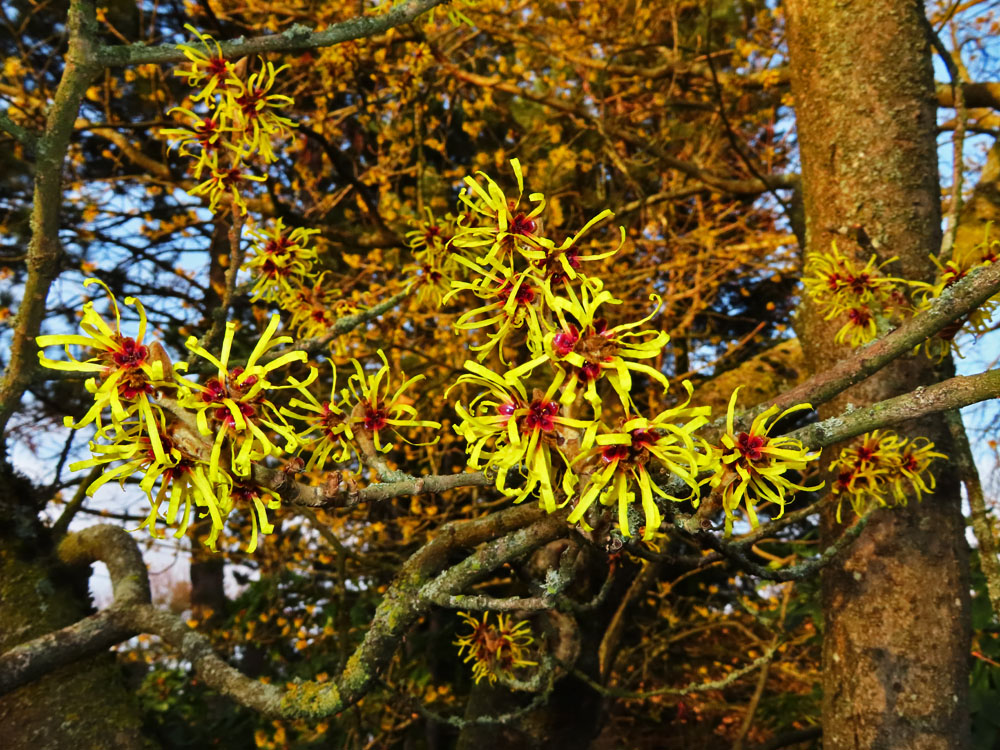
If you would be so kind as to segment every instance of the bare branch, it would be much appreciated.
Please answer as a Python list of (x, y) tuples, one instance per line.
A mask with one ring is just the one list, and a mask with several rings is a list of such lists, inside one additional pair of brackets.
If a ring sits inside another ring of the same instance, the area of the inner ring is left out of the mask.
[(38, 139), (38, 135), (12, 121), (6, 112), (0, 111), (0, 129), (10, 135), (26, 149), (33, 153), (37, 147)]

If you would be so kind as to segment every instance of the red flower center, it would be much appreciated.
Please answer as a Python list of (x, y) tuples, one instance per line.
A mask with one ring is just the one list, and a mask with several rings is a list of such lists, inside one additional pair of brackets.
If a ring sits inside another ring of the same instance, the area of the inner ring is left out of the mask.
[[(222, 422), (227, 427), (235, 427), (235, 419), (229, 408), (224, 406), (216, 409), (214, 413), (215, 418)], [(255, 411), (252, 405), (244, 402), (236, 402), (237, 407), (244, 419), (252, 419), (255, 415)]]
[(876, 453), (876, 449), (865, 446), (861, 446), (857, 452), (857, 457), (859, 462), (866, 462), (877, 463), (878, 459)]
[(387, 425), (388, 413), (384, 408), (373, 406), (369, 404), (365, 411), (363, 422), (364, 427), (368, 430), (373, 432), (382, 429)]
[(604, 463), (609, 464), (618, 461), (622, 461), (628, 458), (630, 451), (628, 446), (622, 445), (611, 445), (603, 448), (601, 458)]
[(220, 178), (222, 185), (227, 187), (239, 184), (243, 180), (241, 169), (233, 167), (228, 169), (221, 173)]
[(531, 403), (528, 408), (528, 413), (524, 419), (524, 427), (529, 430), (539, 429), (545, 432), (550, 432), (554, 431), (555, 427), (554, 417), (558, 415), (560, 408), (558, 402), (553, 401), (545, 402), (540, 400), (536, 400)]
[(863, 308), (853, 308), (848, 311), (848, 318), (855, 324), (859, 326), (866, 326), (872, 317), (869, 311)]
[(536, 231), (537, 225), (535, 221), (522, 213), (518, 213), (512, 220), (509, 227), (509, 233), (517, 235), (529, 235)]
[(226, 60), (219, 57), (213, 57), (208, 60), (207, 71), (211, 77), (220, 79), (227, 75), (228, 75)]
[(737, 438), (737, 447), (745, 461), (754, 462), (761, 460), (763, 457), (762, 449), (767, 445), (767, 439), (762, 436), (740, 433)]
[(121, 349), (113, 353), (112, 357), (116, 364), (123, 368), (136, 368), (142, 365), (145, 361), (148, 355), (148, 348), (139, 344), (132, 338), (123, 338), (121, 342)]
[(264, 98), (265, 92), (261, 89), (255, 87), (247, 90), (244, 94), (235, 99), (236, 104), (240, 107), (243, 114), (249, 119), (258, 117), (259, 113), (259, 105)]
[(581, 379), (588, 382), (598, 379), (601, 373), (601, 366), (597, 363), (587, 361), (579, 369), (579, 375)]
[(568, 330), (562, 331), (553, 337), (552, 345), (554, 350), (559, 357), (565, 357), (573, 350), (580, 337), (578, 329), (572, 324), (568, 324)]

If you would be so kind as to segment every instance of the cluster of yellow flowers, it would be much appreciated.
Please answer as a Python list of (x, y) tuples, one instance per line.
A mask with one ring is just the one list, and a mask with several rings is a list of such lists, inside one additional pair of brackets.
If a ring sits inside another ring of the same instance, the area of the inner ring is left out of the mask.
[(525, 649), (534, 641), (527, 621), (514, 622), (510, 615), (496, 614), (497, 624), (489, 624), (489, 613), (485, 613), (481, 619), (464, 612), (458, 612), (464, 622), (472, 628), (472, 632), (459, 636), (454, 645), (459, 646), (459, 655), (465, 654), (464, 663), (472, 662), (473, 677), (477, 685), (484, 677), (491, 685), (499, 679), (510, 679), (514, 677), (514, 670), (521, 667), (536, 666), (537, 662), (525, 659)]
[[(250, 254), (242, 267), (253, 276), (249, 301), (273, 304), (287, 315), (285, 329), (294, 332), (298, 339), (307, 339), (326, 335), (339, 318), (356, 314), (365, 309), (359, 301), (346, 297), (340, 289), (326, 282), (329, 271), (317, 272), (318, 258), (317, 250), (309, 246), (310, 238), (320, 230), (303, 228), (287, 229), (279, 218), (267, 232), (256, 226), (249, 231), (253, 241)], [(342, 355), (347, 351), (343, 341), (337, 341), (338, 354)]]
[[(405, 393), (421, 376), (392, 387), (389, 363), (380, 349), (381, 367), (369, 372), (356, 360), (346, 388), (337, 393), (335, 369), (329, 399), (320, 399), (308, 388), (317, 378), (317, 369), (307, 363), (307, 353), (294, 349), (292, 337), (275, 336), (280, 320), (275, 314), (246, 358), (234, 354), (236, 323), (227, 323), (219, 355), (209, 352), (192, 336), (186, 343), (187, 349), (210, 366), (214, 373), (198, 382), (182, 375), (185, 363), (172, 364), (159, 343), (144, 344), (147, 323), (142, 304), (130, 297), (124, 303), (138, 308), (138, 335), (133, 338), (122, 334), (120, 310), (114, 297), (100, 281), (89, 279), (105, 288), (115, 320), (112, 326), (87, 301), (80, 326), (83, 333), (38, 336), (38, 347), (62, 345), (67, 355), (65, 360), (54, 360), (39, 352), (40, 363), (47, 368), (92, 374), (86, 385), (95, 402), (81, 420), (66, 419), (68, 427), (79, 428), (94, 424), (97, 430), (90, 447), (94, 457), (72, 465), (73, 470), (116, 463), (88, 487), (89, 494), (113, 479), (122, 483), (136, 472), (144, 474), (139, 486), (149, 497), (151, 510), (143, 525), (156, 537), (158, 520), (177, 526), (175, 536), (184, 535), (194, 511), (211, 520), (212, 530), (206, 544), (213, 548), (231, 510), (242, 507), (250, 512), (253, 530), (247, 551), (256, 549), (258, 534), (273, 530), (265, 512), (280, 505), (276, 493), (253, 482), (253, 465), (275, 456), (309, 454), (307, 469), (323, 469), (327, 462), (344, 463), (363, 453), (357, 440), (362, 437), (383, 453), (393, 448), (389, 434), (401, 427), (440, 427), (439, 423), (420, 420)], [(273, 400), (282, 390), (294, 394), (284, 406)], [(281, 373), (296, 365), (303, 377)], [(89, 355), (82, 360), (73, 355), (77, 346)]]
[(947, 458), (944, 454), (934, 451), (934, 443), (922, 437), (908, 439), (900, 438), (894, 431), (876, 430), (862, 436), (851, 446), (842, 450), (838, 459), (830, 465), (835, 475), (832, 491), (839, 499), (837, 517), (839, 522), (842, 501), (846, 497), (855, 513), (861, 515), (873, 508), (906, 504), (908, 497), (915, 495), (919, 500), (925, 492), (932, 492), (935, 486), (935, 479), (929, 468), (934, 458)]
[[(669, 338), (665, 332), (642, 328), (656, 315), (661, 301), (654, 295), (652, 312), (640, 320), (613, 326), (604, 318), (608, 307), (620, 304), (599, 278), (583, 273), (584, 264), (615, 255), (625, 242), (608, 251), (584, 255), (579, 242), (584, 233), (612, 214), (605, 210), (572, 236), (556, 243), (541, 231), (545, 197), (533, 192), (523, 209), (524, 185), (520, 164), (512, 161), (519, 194), (510, 201), (494, 181), (480, 172), (481, 182), (469, 177), (461, 197), (463, 212), (438, 224), (431, 220), (409, 235), (420, 267), (416, 283), (441, 289), (443, 302), (470, 293), (482, 303), (456, 318), (455, 332), (479, 333), (485, 340), (469, 348), (479, 353), (452, 387), (479, 391), (468, 403), (455, 404), (460, 421), (454, 429), (467, 441), (470, 467), (495, 473), (495, 487), (518, 502), (534, 496), (548, 512), (571, 503), (570, 522), (598, 522), (594, 503), (617, 507), (617, 524), (625, 537), (639, 524), (629, 514), (638, 498), (644, 517), (643, 539), (651, 539), (663, 520), (657, 499), (699, 502), (701, 485), (709, 484), (722, 498), (729, 530), (735, 510), (745, 504), (749, 520), (756, 525), (755, 504), (766, 500), (783, 507), (790, 490), (803, 489), (786, 475), (801, 471), (817, 456), (792, 439), (768, 436), (774, 411), (757, 418), (748, 432), (734, 430), (735, 393), (729, 407), (728, 433), (719, 445), (711, 445), (695, 433), (710, 420), (710, 407), (691, 406), (692, 386), (684, 381), (685, 399), (653, 416), (644, 416), (633, 398), (634, 381), (665, 394), (670, 382), (655, 364)], [(665, 488), (667, 475), (677, 478), (686, 489), (682, 498)], [(507, 369), (502, 374), (482, 364), (491, 355)], [(524, 360), (521, 365), (508, 362), (511, 350)]]
[(874, 340), (892, 322), (898, 322), (912, 311), (912, 306), (900, 286), (906, 284), (905, 280), (885, 275), (884, 270), (895, 258), (879, 264), (873, 255), (863, 267), (839, 251), (837, 244), (833, 243), (829, 254), (812, 253), (807, 257), (806, 272), (803, 283), (807, 292), (828, 320), (837, 318), (845, 322), (836, 335), (836, 343), (847, 343), (854, 348)]
[[(994, 263), (1000, 255), (1000, 240), (990, 240), (991, 224), (987, 224), (984, 239), (976, 245), (956, 247), (952, 259), (943, 264), (935, 257), (930, 256), (938, 269), (934, 284), (912, 281), (887, 275), (885, 269), (895, 258), (879, 263), (874, 255), (863, 266), (841, 253), (834, 242), (829, 253), (809, 253), (803, 283), (807, 293), (827, 319), (836, 318), (844, 322), (835, 337), (837, 342), (857, 347), (868, 343), (915, 313), (926, 308), (946, 289), (977, 267)], [(957, 333), (965, 326), (977, 334), (983, 333), (1000, 301), (993, 299), (975, 311), (967, 318), (944, 330), (923, 345), (926, 354), (933, 359), (941, 359), (951, 351), (961, 356), (954, 339)]]
[(255, 164), (267, 164), (276, 161), (272, 140), (289, 134), (295, 123), (279, 113), (294, 102), (290, 97), (272, 92), (278, 74), (289, 66), (275, 67), (273, 63), (258, 58), (259, 70), (248, 74), (251, 62), (244, 59), (235, 64), (226, 60), (218, 43), (208, 35), (186, 26), (200, 41), (203, 49), (188, 45), (178, 45), (191, 63), (190, 68), (176, 71), (176, 75), (185, 78), (190, 86), (200, 90), (190, 99), (202, 113), (178, 106), (170, 111), (184, 117), (185, 127), (162, 129), (160, 134), (176, 142), (181, 153), (194, 158), (194, 177), (200, 180), (207, 171), (208, 177), (188, 192), (193, 195), (206, 196), (213, 211), (227, 194), (244, 215), (247, 209), (245, 192), (249, 182), (264, 182), (265, 176), (252, 174), (249, 168)]

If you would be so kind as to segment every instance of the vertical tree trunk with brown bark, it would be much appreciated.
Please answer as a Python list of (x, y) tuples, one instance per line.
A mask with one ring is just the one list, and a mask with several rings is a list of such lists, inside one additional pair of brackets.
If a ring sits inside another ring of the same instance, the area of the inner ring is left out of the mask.
[[(933, 77), (922, 6), (912, 0), (791, 0), (787, 4), (790, 59), (801, 156), (808, 250), (824, 252), (834, 240), (841, 249), (865, 260), (876, 251), (881, 259), (900, 258), (893, 271), (912, 279), (930, 279), (935, 271), (928, 255), (939, 252), (941, 236)], [(824, 572), (823, 741), (825, 750), (868, 748), (963, 748), (969, 745), (968, 702), (969, 605), (966, 546), (958, 480), (944, 461), (937, 462), (938, 492), (906, 507), (879, 512), (852, 548)], [(903, 360), (849, 391), (820, 412), (825, 415), (901, 393), (938, 379), (932, 364), (921, 354)], [(807, 303), (797, 324), (806, 354), (814, 370), (821, 370), (848, 352), (831, 344), (839, 323), (825, 320)], [(947, 429), (941, 419), (902, 426), (902, 435), (927, 435), (947, 453)], [(844, 529), (827, 513), (823, 530), (829, 538)]]

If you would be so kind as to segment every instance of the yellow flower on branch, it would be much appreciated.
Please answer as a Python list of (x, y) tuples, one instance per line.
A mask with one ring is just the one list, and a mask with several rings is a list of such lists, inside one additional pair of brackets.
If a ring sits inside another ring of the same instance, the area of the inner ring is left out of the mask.
[(218, 152), (211, 152), (208, 156), (201, 159), (199, 170), (206, 166), (209, 170), (211, 176), (187, 192), (193, 196), (207, 196), (209, 200), (209, 209), (214, 212), (224, 196), (228, 195), (236, 206), (240, 209), (240, 214), (246, 214), (247, 210), (246, 200), (241, 191), (246, 190), (247, 181), (256, 182), (266, 181), (266, 176), (251, 175), (242, 163), (238, 160), (228, 166), (220, 166)]
[(524, 190), (523, 176), (519, 160), (513, 158), (510, 163), (517, 181), (518, 193), (516, 198), (509, 201), (495, 181), (483, 172), (477, 173), (485, 182), (485, 187), (472, 177), (465, 177), (466, 186), (459, 198), (479, 220), (475, 226), (462, 226), (452, 241), (455, 246), (483, 253), (476, 262), (492, 265), (512, 263), (514, 251), (531, 261), (545, 260), (547, 250), (555, 244), (538, 233), (538, 219), (545, 206), (544, 194), (532, 192), (527, 200), (535, 205), (526, 211), (519, 210)]
[(318, 234), (319, 230), (299, 227), (287, 232), (282, 220), (278, 219), (268, 232), (257, 228), (251, 229), (250, 234), (254, 238), (253, 253), (243, 266), (256, 277), (251, 292), (251, 301), (273, 301), (294, 295), (296, 288), (294, 282), (298, 279), (309, 275), (318, 256), (316, 250), (307, 246), (311, 235)]
[(934, 444), (925, 438), (902, 439), (894, 431), (876, 430), (862, 436), (852, 446), (842, 450), (839, 457), (830, 465), (835, 477), (832, 492), (839, 498), (837, 516), (840, 522), (842, 501), (846, 496), (856, 514), (862, 515), (874, 507), (905, 505), (911, 496), (921, 499), (923, 494), (934, 490), (935, 479), (929, 468), (934, 459), (947, 457), (934, 450)]
[[(291, 407), (308, 412), (304, 415), (282, 408), (282, 413), (308, 423), (308, 428), (297, 436), (305, 450), (311, 451), (311, 456), (305, 467), (307, 471), (317, 470), (321, 472), (328, 461), (339, 464), (349, 461), (352, 453), (351, 441), (354, 437), (348, 413), (343, 409), (336, 390), (337, 375), (334, 365), (329, 400), (320, 401), (304, 388), (299, 389), (306, 399), (292, 398), (289, 403)], [(314, 432), (318, 433), (318, 437), (310, 437)], [(294, 378), (289, 378), (290, 382), (295, 382)]]
[(710, 407), (688, 407), (693, 390), (689, 381), (683, 381), (688, 397), (683, 403), (663, 411), (654, 418), (634, 417), (623, 421), (618, 431), (598, 434), (590, 451), (580, 457), (579, 463), (583, 466), (597, 462), (589, 471), (589, 478), (574, 509), (567, 518), (570, 523), (579, 522), (598, 497), (603, 505), (618, 505), (618, 525), (624, 537), (632, 536), (627, 512), (638, 494), (646, 518), (642, 539), (651, 540), (661, 524), (662, 516), (653, 495), (678, 503), (688, 498), (675, 497), (662, 489), (650, 474), (654, 462), (689, 486), (692, 496), (698, 496), (698, 473), (712, 463), (708, 445), (694, 436), (694, 431), (708, 422)]
[[(77, 429), (96, 422), (100, 429), (102, 412), (109, 407), (113, 424), (120, 425), (133, 413), (138, 412), (145, 424), (158, 460), (164, 460), (163, 448), (159, 440), (159, 423), (152, 411), (150, 399), (164, 378), (163, 362), (151, 356), (149, 348), (144, 344), (147, 322), (144, 308), (139, 301), (131, 297), (125, 298), (125, 303), (136, 307), (139, 317), (138, 331), (135, 338), (122, 335), (120, 310), (112, 293), (104, 283), (96, 279), (87, 279), (83, 285), (99, 284), (107, 294), (114, 317), (114, 326), (109, 325), (95, 309), (92, 301), (85, 302), (80, 327), (84, 334), (59, 334), (38, 336), (35, 341), (40, 348), (61, 345), (65, 348), (67, 360), (53, 360), (38, 351), (39, 362), (43, 366), (52, 369), (93, 374), (97, 376), (86, 381), (86, 388), (94, 397), (94, 403), (82, 419), (75, 423), (69, 416), (65, 420), (66, 427)], [(70, 350), (71, 345), (93, 351), (93, 356), (79, 361)]]
[[(377, 353), (382, 362), (382, 367), (368, 375), (357, 360), (352, 360), (356, 372), (348, 379), (348, 387), (356, 402), (349, 418), (349, 424), (370, 434), (376, 450), (387, 453), (394, 445), (384, 441), (384, 431), (391, 429), (398, 434), (399, 427), (426, 427), (438, 430), (442, 427), (438, 422), (418, 419), (416, 411), (404, 393), (410, 386), (424, 378), (420, 375), (407, 379), (393, 391), (391, 385), (390, 367), (383, 351), (379, 349)], [(431, 443), (437, 442), (438, 436)]]
[(579, 295), (569, 284), (564, 288), (565, 297), (550, 295), (549, 303), (558, 320), (558, 328), (545, 336), (545, 350), (556, 364), (567, 371), (568, 379), (560, 402), (569, 406), (576, 400), (578, 387), (583, 386), (585, 397), (595, 410), (600, 410), (601, 400), (596, 388), (597, 381), (606, 376), (626, 411), (636, 411), (631, 396), (632, 372), (647, 376), (666, 391), (670, 382), (660, 371), (635, 360), (656, 359), (670, 339), (665, 331), (635, 330), (656, 315), (661, 304), (657, 295), (650, 296), (656, 308), (642, 320), (610, 327), (605, 319), (596, 316), (605, 303), (620, 304), (607, 290), (602, 289), (599, 282), (595, 285), (581, 284)]
[(210, 100), (219, 86), (224, 84), (232, 73), (232, 65), (223, 56), (220, 45), (210, 35), (200, 33), (192, 25), (184, 25), (186, 29), (197, 37), (202, 44), (204, 52), (193, 46), (182, 44), (178, 46), (191, 63), (191, 68), (175, 70), (174, 75), (184, 78), (191, 87), (203, 86), (202, 90), (192, 98), (196, 100)]
[[(546, 278), (559, 269), (560, 277), (575, 279), (580, 256), (571, 250), (585, 233), (596, 224), (613, 215), (611, 211), (606, 209), (586, 223), (577, 233), (558, 244), (541, 233), (540, 216), (546, 206), (543, 193), (530, 193), (527, 200), (535, 205), (524, 211), (520, 208), (524, 190), (523, 174), (519, 160), (513, 158), (510, 163), (517, 181), (518, 193), (515, 199), (509, 200), (494, 180), (483, 172), (478, 173), (486, 185), (469, 176), (465, 178), (466, 187), (459, 198), (479, 220), (459, 225), (451, 245), (481, 253), (476, 259), (478, 263), (496, 266), (513, 264), (515, 253), (545, 271)], [(590, 258), (596, 259), (610, 256), (619, 250), (619, 249)]]
[[(180, 154), (187, 156), (195, 156), (197, 160), (193, 171), (196, 179), (200, 179), (201, 174), (205, 166), (209, 166), (210, 156), (218, 152), (222, 144), (224, 125), (219, 116), (209, 116), (203, 117), (185, 108), (175, 107), (167, 113), (181, 112), (193, 122), (190, 128), (164, 128), (159, 131), (159, 135), (175, 142)], [(198, 150), (195, 154), (189, 149), (198, 146)]]
[(845, 322), (835, 336), (835, 342), (841, 344), (846, 343), (855, 348), (861, 346), (874, 340), (878, 334), (876, 319), (871, 309), (866, 306), (851, 307), (844, 312)]
[(830, 252), (826, 254), (813, 252), (808, 255), (806, 265), (807, 275), (803, 277), (803, 284), (807, 292), (827, 320), (839, 317), (844, 323), (835, 336), (835, 341), (857, 347), (876, 339), (879, 331), (878, 322), (880, 318), (888, 319), (894, 317), (898, 320), (912, 312), (912, 306), (903, 292), (911, 283), (903, 279), (885, 275), (883, 268), (897, 259), (895, 258), (879, 263), (873, 254), (863, 267), (840, 251), (833, 242)]
[(537, 662), (525, 659), (525, 650), (533, 641), (529, 623), (525, 621), (515, 622), (510, 615), (496, 614), (496, 625), (489, 622), (489, 612), (480, 619), (466, 612), (458, 612), (464, 621), (472, 630), (468, 633), (460, 635), (454, 643), (459, 647), (459, 655), (465, 654), (464, 663), (472, 662), (474, 682), (486, 679), (491, 685), (499, 679), (510, 679), (514, 677), (514, 670), (523, 667), (536, 666)]
[(544, 280), (550, 289), (575, 281), (580, 276), (583, 263), (603, 260), (620, 252), (625, 242), (626, 237), (624, 227), (620, 227), (620, 241), (617, 247), (608, 251), (582, 255), (579, 248), (575, 243), (587, 228), (603, 218), (612, 215), (609, 210), (593, 219), (572, 238), (564, 242), (559, 246), (548, 249), (544, 258), (534, 262), (537, 272)]
[(818, 490), (823, 484), (804, 486), (793, 482), (785, 475), (789, 472), (801, 472), (821, 455), (819, 451), (811, 452), (795, 439), (781, 436), (771, 437), (768, 432), (782, 419), (792, 413), (813, 408), (808, 404), (799, 404), (778, 414), (778, 407), (772, 407), (755, 417), (748, 431), (736, 433), (734, 426), (734, 411), (739, 387), (733, 392), (728, 406), (726, 423), (727, 431), (721, 438), (722, 445), (715, 448), (719, 462), (717, 471), (710, 481), (712, 488), (721, 494), (725, 516), (725, 534), (731, 533), (734, 511), (743, 504), (752, 527), (758, 526), (756, 505), (763, 501), (773, 502), (780, 507), (779, 517), (783, 512), (789, 492)]
[(477, 359), (482, 361), (496, 348), (502, 361), (506, 364), (503, 347), (508, 337), (515, 331), (526, 327), (528, 347), (534, 352), (540, 348), (542, 340), (540, 314), (544, 299), (542, 288), (537, 279), (526, 273), (516, 273), (513, 268), (499, 267), (494, 270), (484, 269), (463, 259), (459, 260), (476, 269), (479, 275), (471, 282), (452, 281), (452, 290), (445, 298), (446, 303), (451, 296), (468, 289), (485, 302), (482, 306), (466, 311), (453, 324), (454, 329), (461, 331), (486, 330), (486, 343), (468, 347), (473, 351), (478, 351)]
[[(466, 372), (457, 379), (456, 386), (465, 383), (485, 390), (473, 398), (468, 409), (459, 402), (455, 407), (462, 421), (454, 428), (468, 443), (469, 466), (475, 469), (495, 469), (497, 489), (518, 503), (537, 492), (543, 508), (551, 514), (557, 507), (554, 488), (561, 470), (563, 492), (570, 496), (576, 484), (576, 477), (570, 469), (571, 462), (579, 452), (589, 449), (593, 443), (597, 428), (597, 421), (575, 419), (562, 415), (562, 407), (554, 397), (565, 377), (559, 370), (546, 390), (534, 389), (530, 397), (521, 378), (545, 360), (536, 359), (501, 376), (473, 361), (465, 361)], [(507, 488), (508, 475), (513, 470), (523, 473), (526, 480), (520, 488)], [(560, 457), (559, 466), (554, 464), (553, 453)]]
[[(294, 362), (305, 362), (308, 356), (301, 350), (290, 351), (264, 361), (273, 349), (293, 343), (291, 337), (273, 337), (279, 325), (279, 316), (275, 313), (244, 365), (230, 368), (229, 362), (236, 328), (235, 322), (227, 323), (220, 356), (216, 357), (203, 348), (193, 336), (186, 341), (187, 348), (217, 368), (217, 375), (200, 384), (183, 380), (192, 392), (180, 401), (183, 406), (196, 412), (198, 429), (203, 436), (214, 436), (209, 476), (214, 481), (221, 471), (231, 470), (239, 477), (249, 476), (251, 463), (283, 451), (271, 441), (267, 429), (285, 440), (285, 450), (294, 451), (298, 444), (294, 431), (274, 404), (267, 397), (268, 391), (292, 388), (304, 393), (306, 387), (317, 375), (315, 368), (311, 368), (305, 381), (293, 380), (287, 385), (276, 385), (267, 378), (283, 367)], [(222, 449), (229, 444), (227, 467), (221, 465)]]
[(226, 97), (219, 109), (226, 113), (226, 119), (232, 122), (232, 130), (237, 136), (237, 144), (245, 156), (259, 155), (267, 164), (275, 161), (271, 138), (287, 135), (296, 125), (289, 118), (279, 115), (278, 111), (294, 103), (291, 97), (272, 93), (277, 74), (290, 67), (286, 64), (276, 69), (274, 64), (258, 57), (262, 69), (250, 75), (246, 82), (232, 75), (227, 79)]
[(828, 254), (813, 252), (808, 255), (806, 265), (807, 274), (802, 279), (806, 291), (829, 319), (854, 307), (874, 304), (888, 299), (896, 289), (898, 284), (905, 282), (901, 279), (884, 275), (882, 268), (896, 260), (896, 257), (878, 264), (876, 256), (872, 255), (864, 266), (860, 266), (852, 259), (840, 252), (834, 241)]
[(223, 495), (222, 504), (223, 510), (227, 513), (235, 507), (245, 509), (251, 519), (252, 529), (250, 541), (246, 548), (246, 553), (252, 553), (257, 549), (259, 535), (265, 535), (273, 532), (274, 526), (267, 518), (267, 510), (277, 510), (280, 506), (280, 499), (274, 491), (260, 486), (237, 481), (227, 493)]

